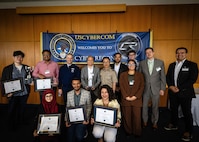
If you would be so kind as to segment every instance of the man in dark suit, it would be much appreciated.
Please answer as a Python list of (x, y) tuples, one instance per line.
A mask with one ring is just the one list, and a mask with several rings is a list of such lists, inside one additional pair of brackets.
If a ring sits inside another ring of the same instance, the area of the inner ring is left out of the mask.
[(150, 99), (152, 103), (151, 109), (152, 107), (152, 111), (151, 120), (153, 129), (155, 130), (159, 127), (157, 125), (159, 118), (159, 103), (160, 95), (163, 96), (166, 88), (166, 79), (164, 63), (163, 61), (154, 57), (154, 53), (155, 55), (153, 48), (149, 47), (145, 49), (145, 52), (147, 59), (140, 62), (139, 70), (142, 74), (143, 73), (145, 80), (145, 86), (143, 96), (143, 107), (142, 111), (143, 127), (146, 127), (147, 125), (149, 115), (148, 114), (148, 106)]
[(193, 128), (193, 120), (191, 110), (191, 106), (192, 98), (196, 98), (194, 90), (193, 85), (196, 81), (198, 76), (198, 68), (197, 64), (186, 59), (187, 52), (188, 52), (187, 48), (183, 47), (180, 47), (176, 49), (176, 61), (170, 64), (168, 70), (166, 77), (167, 82), (168, 86), (168, 91), (170, 103), (171, 117), (171, 121), (168, 125), (164, 127), (166, 131), (167, 130), (176, 130), (179, 128), (177, 127), (178, 121), (178, 108), (180, 104), (184, 116), (185, 128), (184, 135), (183, 133), (182, 140), (185, 141), (191, 141)]
[(125, 64), (121, 63), (121, 54), (119, 53), (115, 53), (114, 56), (114, 64), (112, 64), (110, 65), (112, 69), (114, 69), (116, 72), (118, 80), (118, 83), (116, 85), (116, 92), (115, 93), (118, 100), (120, 103), (121, 98), (121, 94), (119, 86), (119, 78), (121, 73), (128, 70), (128, 68)]

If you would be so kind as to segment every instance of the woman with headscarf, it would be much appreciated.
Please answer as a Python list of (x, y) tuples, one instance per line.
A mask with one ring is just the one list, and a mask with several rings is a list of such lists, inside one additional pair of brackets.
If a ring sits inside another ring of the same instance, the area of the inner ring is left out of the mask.
[(38, 138), (40, 142), (60, 142), (60, 135), (49, 134), (45, 134), (39, 135), (37, 132), (38, 119), (40, 114), (60, 114), (61, 112), (61, 107), (58, 105), (56, 101), (56, 97), (55, 93), (52, 89), (48, 89), (44, 91), (42, 97), (42, 101), (38, 109), (38, 111), (34, 121), (34, 129), (33, 136)]

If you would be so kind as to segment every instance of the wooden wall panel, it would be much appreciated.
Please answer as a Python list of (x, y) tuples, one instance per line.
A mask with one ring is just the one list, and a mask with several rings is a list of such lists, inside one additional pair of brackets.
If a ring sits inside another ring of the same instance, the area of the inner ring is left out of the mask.
[[(198, 48), (199, 44), (199, 40), (193, 40), (193, 45), (191, 51), (188, 53), (192, 55), (191, 56), (192, 61), (196, 62), (198, 65), (198, 69), (199, 67), (199, 46)], [(197, 81), (199, 87), (199, 75)]]
[(34, 18), (34, 29), (35, 41), (39, 41), (40, 39), (40, 32), (49, 32), (66, 33), (70, 33), (71, 31), (71, 15), (69, 14), (54, 14), (50, 15), (35, 15)]
[[(37, 62), (42, 60), (40, 44), (40, 32), (44, 32), (75, 33), (98, 33), (121, 32), (133, 32), (146, 31), (150, 29), (153, 30), (154, 39), (153, 42), (153, 47), (155, 50), (155, 56), (165, 61), (166, 72), (169, 64), (175, 60), (175, 52), (176, 48), (182, 46), (187, 47), (189, 51), (188, 58), (198, 63), (199, 59), (199, 52), (198, 48), (199, 42), (199, 5), (155, 5), (151, 6), (127, 6), (127, 11), (124, 13), (93, 13), (85, 14), (57, 14), (35, 15), (17, 15), (15, 9), (0, 10), (0, 20), (1, 18), (0, 27), (0, 72), (2, 72), (3, 67), (12, 63), (12, 52), (15, 50), (21, 50), (25, 52), (26, 56), (24, 59), (24, 63), (34, 67)], [(39, 96), (38, 92), (35, 92), (33, 86), (28, 101), (29, 104), (35, 104), (39, 103)], [(160, 106), (167, 106), (167, 95), (161, 97)], [(7, 103), (7, 98), (0, 96), (0, 103)], [(58, 103), (63, 104), (63, 97), (57, 97)], [(85, 65), (77, 64), (81, 67)], [(102, 67), (101, 64), (96, 66)], [(197, 82), (199, 85), (199, 78)]]
[(35, 64), (34, 59), (35, 59), (34, 52), (34, 43), (32, 42), (0, 42), (0, 47), (1, 53), (0, 51), (1, 58), (0, 56), (1, 62), (1, 66), (0, 71), (2, 72), (3, 67), (9, 64), (13, 63), (13, 51), (18, 50), (20, 50), (24, 52), (25, 53), (25, 57), (23, 61), (23, 63), (28, 65), (33, 66)]
[(92, 14), (73, 14), (72, 17), (72, 31), (75, 33), (103, 33), (110, 32), (110, 14), (106, 14), (102, 13), (98, 14), (94, 13)]
[(187, 5), (172, 5), (168, 6), (153, 6), (152, 9), (152, 28), (154, 32), (154, 39), (192, 39), (193, 18), (193, 6)]
[[(0, 72), (2, 73), (3, 68), (8, 65), (13, 63), (13, 51), (18, 50), (20, 50), (24, 52), (25, 53), (25, 57), (24, 58), (23, 63), (28, 65), (30, 66), (34, 66), (35, 62), (34, 61), (35, 56), (34, 55), (34, 43), (32, 42), (0, 42), (0, 51), (1, 49), (0, 56), (1, 63), (0, 66)], [(7, 103), (7, 101), (6, 97), (2, 97), (0, 94), (0, 98), (2, 99), (2, 103)], [(32, 103), (35, 103), (33, 99)]]
[(0, 12), (2, 12), (1, 15), (1, 22), (3, 27), (0, 28), (2, 32), (0, 32), (0, 41), (33, 41), (33, 20), (32, 16), (26, 15), (17, 15), (15, 12), (15, 10), (1, 10)]
[(117, 13), (111, 14), (111, 32), (116, 32), (114, 31), (121, 32), (133, 32), (148, 31), (151, 27), (151, 7), (149, 6), (128, 6), (127, 9), (128, 10), (124, 13)]
[[(175, 56), (175, 52), (176, 48), (180, 47), (182, 46), (187, 48), (189, 52), (190, 50), (191, 52), (192, 41), (190, 40), (160, 40), (162, 41), (158, 40), (153, 42), (155, 43), (154, 44), (155, 56), (156, 57), (163, 60), (165, 63), (165, 70), (166, 72), (170, 63), (175, 61), (176, 60)], [(188, 59), (191, 59), (191, 54), (190, 52), (187, 56)]]
[(194, 21), (193, 26), (193, 39), (199, 39), (199, 5), (195, 5), (194, 8), (194, 16), (193, 14), (194, 18), (193, 23)]
[(40, 42), (38, 41), (39, 42), (35, 42), (34, 47), (35, 60), (35, 64), (34, 67), (36, 64), (37, 63), (42, 60), (42, 48)]
[(8, 10), (2, 10), (1, 8), (0, 13), (0, 20), (1, 18), (0, 27), (0, 41), (6, 41), (6, 36), (5, 38), (6, 32), (6, 27), (5, 29), (6, 25), (6, 19), (5, 15), (7, 11)]

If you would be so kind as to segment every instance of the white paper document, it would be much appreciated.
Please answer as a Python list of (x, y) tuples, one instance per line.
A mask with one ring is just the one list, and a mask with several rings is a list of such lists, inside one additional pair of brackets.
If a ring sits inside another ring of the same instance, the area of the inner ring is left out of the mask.
[(47, 117), (41, 117), (41, 122), (40, 126), (39, 131), (43, 132), (44, 131), (57, 131), (58, 127), (58, 116), (51, 116)]
[(48, 89), (52, 88), (51, 87), (51, 79), (38, 79), (37, 81), (36, 79), (37, 90)]
[(5, 94), (7, 94), (18, 91), (22, 90), (21, 85), (21, 84), (20, 80), (15, 80), (13, 81), (5, 82), (4, 85), (5, 90)]
[(96, 117), (95, 121), (98, 122), (107, 124), (111, 125), (115, 125), (113, 124), (114, 122), (114, 112), (115, 111), (106, 109), (100, 108), (96, 108), (96, 115), (95, 119)]
[(84, 115), (83, 108), (78, 108), (74, 109), (69, 109), (68, 111), (70, 123), (71, 122), (84, 121)]

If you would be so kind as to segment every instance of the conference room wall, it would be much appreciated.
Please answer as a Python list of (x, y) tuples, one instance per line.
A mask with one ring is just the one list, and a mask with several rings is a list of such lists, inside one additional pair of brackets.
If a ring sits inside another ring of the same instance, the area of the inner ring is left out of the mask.
[[(89, 13), (67, 14), (40, 14), (20, 15), (16, 14), (16, 9), (1, 9), (0, 12), (0, 52), (0, 72), (2, 72), (3, 67), (12, 63), (12, 54), (14, 50), (20, 50), (24, 51), (26, 55), (24, 59), (24, 63), (34, 67), (38, 61), (42, 60), (40, 42), (40, 32), (76, 33), (104, 33), (127, 32), (136, 32), (152, 30), (153, 36), (153, 47), (155, 51), (155, 56), (165, 61), (165, 67), (167, 71), (169, 63), (175, 60), (175, 49), (180, 46), (185, 46), (189, 49), (188, 59), (198, 62), (199, 59), (197, 47), (199, 44), (199, 5), (154, 5), (150, 6), (127, 6), (126, 12), (118, 13)], [(34, 92), (34, 86), (32, 86), (31, 93), (28, 100), (28, 104), (39, 104), (39, 96), (38, 92)], [(160, 107), (165, 107), (167, 104), (167, 93), (165, 96), (161, 97), (160, 102)], [(0, 96), (0, 103), (7, 103), (6, 97)], [(56, 97), (59, 103), (63, 104), (63, 98)], [(81, 64), (77, 65), (81, 67), (85, 65)], [(102, 65), (98, 65), (96, 66), (102, 67)], [(199, 78), (196, 82), (199, 83)]]

